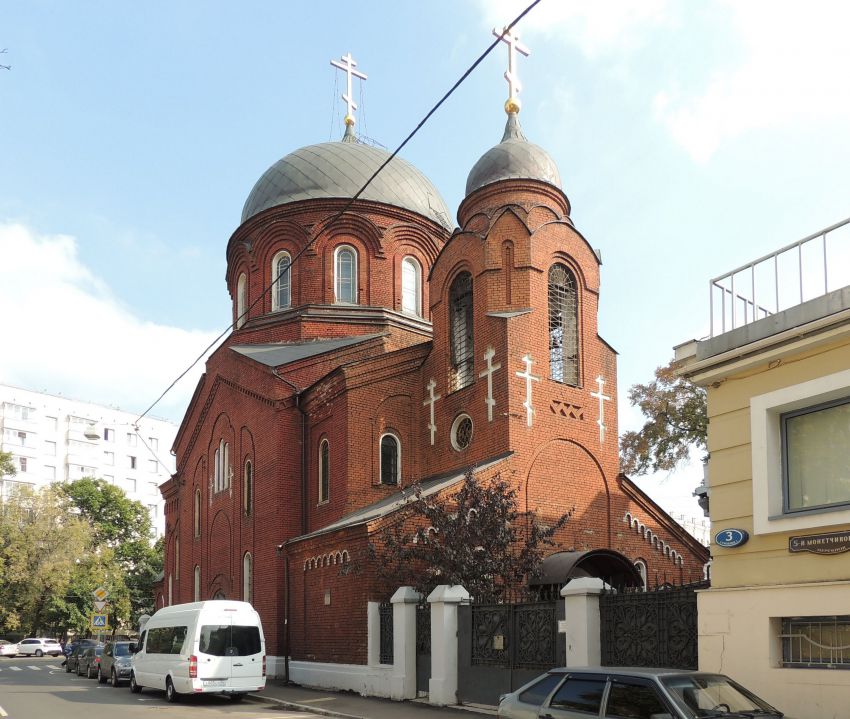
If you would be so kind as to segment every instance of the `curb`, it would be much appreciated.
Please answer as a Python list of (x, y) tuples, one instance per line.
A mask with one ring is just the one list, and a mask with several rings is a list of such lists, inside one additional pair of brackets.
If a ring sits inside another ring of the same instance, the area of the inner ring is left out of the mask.
[(280, 699), (271, 696), (251, 693), (245, 697), (254, 702), (261, 703), (267, 703), (272, 702), (288, 709), (305, 712), (328, 717), (336, 717), (340, 719), (368, 719), (365, 717), (338, 712), (321, 708)]

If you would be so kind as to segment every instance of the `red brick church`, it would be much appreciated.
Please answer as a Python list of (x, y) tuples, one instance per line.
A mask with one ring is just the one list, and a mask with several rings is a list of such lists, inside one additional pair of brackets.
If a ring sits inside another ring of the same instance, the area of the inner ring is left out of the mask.
[(511, 99), (503, 138), (472, 165), (455, 225), (436, 187), (404, 159), (394, 158), (351, 205), (350, 199), (390, 154), (357, 140), (350, 111), (343, 140), (300, 148), (274, 163), (259, 179), (245, 202), (240, 225), (227, 242), (227, 287), (233, 300), (233, 331), (208, 360), (175, 441), (177, 472), (161, 489), (166, 501), (166, 551), (164, 577), (157, 605), (223, 597), (251, 601), (262, 616), (271, 668), (285, 656), (306, 661), (366, 664), (367, 601), (387, 599), (396, 588), (381, 586), (371, 571), (344, 571), (401, 507), (416, 481), (429, 493), (450, 492), (471, 467), (483, 481), (497, 473), (518, 487), (522, 511), (535, 510), (543, 521), (575, 508), (557, 540), (572, 574), (553, 578), (559, 582), (623, 562), (640, 579), (679, 582), (699, 577), (709, 554), (618, 469), (616, 351), (597, 334), (601, 259), (570, 219), (570, 205), (553, 158), (524, 136), (518, 119), (519, 103)]

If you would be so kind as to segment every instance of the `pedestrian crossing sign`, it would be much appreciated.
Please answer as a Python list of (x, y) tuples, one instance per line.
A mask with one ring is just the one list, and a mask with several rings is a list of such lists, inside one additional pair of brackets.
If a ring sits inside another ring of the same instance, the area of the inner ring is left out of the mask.
[(91, 626), (93, 629), (104, 630), (108, 629), (108, 615), (104, 614), (99, 614), (95, 613), (91, 615)]

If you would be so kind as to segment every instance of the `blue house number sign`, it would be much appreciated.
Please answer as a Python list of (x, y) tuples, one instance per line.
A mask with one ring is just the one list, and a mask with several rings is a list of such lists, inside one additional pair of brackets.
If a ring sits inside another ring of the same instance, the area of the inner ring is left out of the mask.
[(749, 535), (746, 530), (734, 529), (726, 529), (719, 532), (715, 535), (715, 541), (718, 546), (726, 548), (734, 548), (742, 545), (748, 541)]

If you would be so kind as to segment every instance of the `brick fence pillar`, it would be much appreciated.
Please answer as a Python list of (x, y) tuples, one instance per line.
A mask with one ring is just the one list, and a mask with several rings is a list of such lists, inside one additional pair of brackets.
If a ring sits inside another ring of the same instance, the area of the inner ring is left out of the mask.
[(585, 577), (570, 580), (560, 591), (565, 603), (566, 651), (566, 666), (597, 666), (601, 664), (601, 625), (599, 605), (599, 595), (609, 588), (602, 579)]
[(458, 641), (457, 637), (458, 621), (458, 605), (469, 600), (469, 594), (465, 588), (459, 585), (438, 585), (427, 598), (431, 608), (431, 677), (429, 683), (429, 703), (439, 705), (452, 705), (457, 703), (458, 671)]

